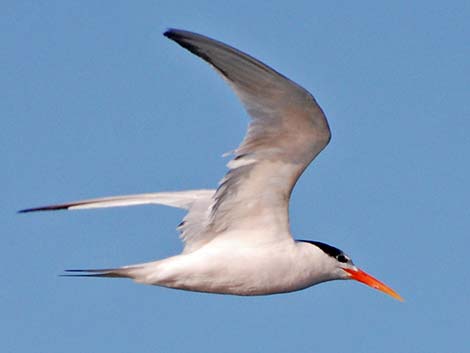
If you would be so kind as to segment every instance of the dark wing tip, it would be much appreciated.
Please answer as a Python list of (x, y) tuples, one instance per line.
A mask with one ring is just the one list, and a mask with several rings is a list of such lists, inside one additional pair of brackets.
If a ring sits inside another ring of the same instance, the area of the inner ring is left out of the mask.
[(199, 51), (197, 47), (189, 43), (190, 39), (190, 37), (202, 37), (202, 36), (195, 33), (190, 32), (182, 30), (174, 29), (168, 29), (168, 30), (164, 32), (164, 36), (176, 42), (183, 47), (197, 55), (200, 55)]
[(174, 35), (175, 37), (179, 31), (179, 30), (173, 28), (169, 28), (162, 34), (168, 38), (173, 39)]
[(68, 205), (58, 205), (46, 206), (36, 207), (32, 208), (24, 209), (17, 211), (17, 213), (27, 213), (41, 211), (45, 211), (62, 210), (66, 210), (71, 206), (67, 204)]
[(96, 273), (90, 273), (90, 271), (78, 269), (67, 269), (63, 271), (67, 273), (58, 274), (59, 277), (85, 277), (96, 276)]
[[(164, 32), (164, 36), (178, 43), (184, 47), (186, 48), (188, 45), (187, 43), (188, 37), (194, 36), (198, 36), (197, 34), (190, 32), (171, 28)], [(190, 50), (189, 48), (186, 49)]]
[(60, 274), (59, 277), (103, 277), (107, 270), (86, 269), (66, 269), (64, 274)]
[(213, 45), (219, 46), (233, 50), (237, 51), (237, 50), (223, 43), (208, 37), (195, 33), (183, 30), (173, 29), (169, 29), (164, 32), (164, 36), (174, 41), (187, 50), (194, 54), (198, 56), (213, 66), (218, 71), (229, 80), (231, 79), (226, 71), (221, 68), (206, 51), (203, 47), (199, 46), (195, 42), (199, 41), (201, 43), (205, 41), (206, 43), (209, 42)]
[(170, 28), (169, 28), (162, 34), (166, 37), (175, 41), (182, 40), (187, 37), (205, 37), (201, 35), (190, 31), (180, 29)]

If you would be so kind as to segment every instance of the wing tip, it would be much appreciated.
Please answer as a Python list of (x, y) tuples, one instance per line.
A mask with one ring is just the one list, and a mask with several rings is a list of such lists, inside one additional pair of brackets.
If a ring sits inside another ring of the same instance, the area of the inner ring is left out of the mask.
[[(188, 45), (187, 42), (187, 37), (189, 34), (189, 32), (182, 30), (171, 28), (169, 28), (162, 34), (166, 37), (176, 42), (189, 50), (191, 49), (187, 48)], [(184, 35), (187, 34), (186, 36)]]
[(172, 39), (172, 37), (176, 35), (178, 31), (179, 30), (169, 27), (171, 28), (167, 28), (164, 32), (163, 35), (168, 38)]
[(195, 35), (195, 34), (185, 31), (172, 28), (170, 28), (164, 32), (163, 35), (168, 38), (176, 42), (183, 47), (190, 51), (195, 53), (197, 52), (197, 48), (189, 43), (188, 42), (188, 37), (191, 33), (191, 35)]
[[(200, 44), (204, 41), (209, 41), (211, 45), (221, 46), (227, 48), (231, 50), (237, 50), (228, 45), (211, 38), (205, 36), (197, 33), (171, 28), (170, 28), (162, 34), (166, 37), (174, 41), (182, 47), (195, 55), (199, 57), (211, 65), (223, 76), (228, 80), (232, 81), (232, 79), (229, 75), (227, 71), (222, 69), (213, 59)], [(199, 41), (199, 46), (197, 42), (197, 41)]]
[(167, 28), (163, 34), (166, 37), (173, 40), (180, 40), (186, 37), (191, 36), (199, 36), (203, 37), (203, 36), (197, 33), (192, 32), (185, 30), (170, 27), (168, 28)]
[(48, 211), (63, 210), (67, 210), (72, 206), (68, 205), (53, 205), (51, 206), (43, 206), (30, 208), (24, 209), (17, 211), (18, 214), (35, 212), (42, 211)]

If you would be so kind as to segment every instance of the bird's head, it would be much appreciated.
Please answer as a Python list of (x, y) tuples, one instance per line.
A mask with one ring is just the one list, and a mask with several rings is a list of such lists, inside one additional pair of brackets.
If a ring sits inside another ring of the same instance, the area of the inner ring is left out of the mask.
[(306, 241), (309, 243), (319, 248), (328, 257), (326, 259), (332, 279), (352, 279), (365, 284), (369, 286), (385, 293), (402, 302), (403, 298), (396, 292), (388, 286), (373, 277), (362, 270), (355, 266), (351, 258), (341, 250), (325, 243), (314, 241)]

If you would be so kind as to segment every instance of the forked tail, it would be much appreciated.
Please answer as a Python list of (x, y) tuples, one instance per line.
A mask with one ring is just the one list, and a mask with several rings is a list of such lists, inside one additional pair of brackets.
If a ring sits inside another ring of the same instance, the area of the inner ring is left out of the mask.
[(138, 266), (132, 266), (128, 267), (117, 268), (103, 269), (69, 269), (65, 270), (66, 273), (59, 276), (66, 277), (106, 277), (123, 278), (127, 278), (136, 279), (137, 273), (144, 267)]
[(157, 284), (160, 277), (161, 270), (161, 266), (166, 260), (158, 260), (152, 262), (130, 265), (117, 268), (93, 269), (71, 269), (65, 270), (65, 274), (61, 275), (67, 277), (97, 277), (120, 278), (129, 278), (138, 283), (149, 284)]

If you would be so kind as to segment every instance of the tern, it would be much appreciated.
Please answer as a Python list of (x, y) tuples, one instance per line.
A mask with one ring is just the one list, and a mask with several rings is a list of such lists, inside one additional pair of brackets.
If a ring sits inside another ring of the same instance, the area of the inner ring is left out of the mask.
[(109, 269), (68, 270), (68, 275), (75, 276), (130, 278), (139, 283), (192, 291), (249, 296), (293, 292), (327, 281), (354, 279), (400, 300), (404, 300), (394, 290), (355, 266), (351, 258), (340, 249), (319, 241), (295, 240), (291, 234), (289, 224), (289, 202), (292, 190), (303, 171), (330, 141), (330, 129), (324, 113), (312, 95), (302, 87), (258, 60), (226, 44), (196, 33), (170, 28), (163, 34), (211, 65), (231, 87), (241, 101), (251, 118), (245, 137), (238, 148), (233, 151), (233, 158), (227, 165), (229, 170), (220, 182), (217, 189), (153, 193), (99, 198), (26, 209), (18, 212), (57, 210), (75, 210), (153, 204), (169, 206), (188, 210), (178, 229), (185, 248), (180, 254), (156, 261)]

